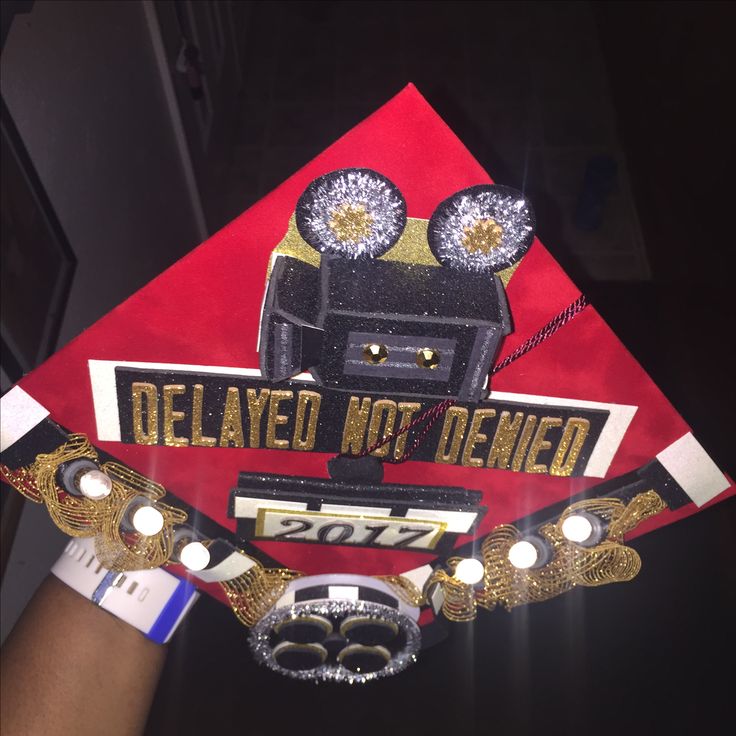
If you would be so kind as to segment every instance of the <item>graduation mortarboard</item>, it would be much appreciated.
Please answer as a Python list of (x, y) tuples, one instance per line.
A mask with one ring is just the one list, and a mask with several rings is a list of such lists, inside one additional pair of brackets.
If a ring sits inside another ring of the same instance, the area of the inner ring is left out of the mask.
[(300, 679), (360, 682), (400, 672), (442, 634), (442, 621), (470, 621), (480, 608), (508, 607), (550, 599), (574, 587), (631, 580), (642, 564), (626, 539), (676, 521), (733, 494), (733, 487), (661, 392), (536, 238), (533, 203), (522, 193), (492, 180), (411, 85), (267, 196), (63, 348), (2, 397), (2, 475), (29, 499), (45, 503), (55, 523), (71, 535), (94, 537), (98, 557), (112, 571), (164, 566), (229, 605), (248, 628), (255, 658), (276, 671)]

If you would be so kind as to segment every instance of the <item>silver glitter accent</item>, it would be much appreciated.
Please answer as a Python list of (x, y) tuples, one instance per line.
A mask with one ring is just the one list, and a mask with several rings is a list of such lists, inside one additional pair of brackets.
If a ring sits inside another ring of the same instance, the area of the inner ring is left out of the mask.
[[(324, 600), (299, 603), (273, 610), (261, 619), (251, 630), (249, 642), (256, 661), (274, 671), (291, 678), (305, 681), (322, 682), (340, 682), (350, 684), (360, 684), (397, 674), (416, 661), (421, 642), (421, 635), (419, 627), (411, 618), (390, 607), (370, 601), (338, 600)], [(327, 662), (312, 670), (294, 671), (281, 667), (275, 660), (269, 639), (274, 627), (283, 621), (310, 614), (331, 617), (337, 616), (360, 615), (372, 618), (378, 618), (395, 622), (406, 635), (406, 645), (396, 653), (384, 668), (376, 672), (362, 674), (353, 672), (337, 662)]]
[[(402, 194), (392, 182), (382, 175), (370, 169), (349, 168), (331, 172), (313, 181), (301, 196), (296, 207), (296, 225), (303, 239), (317, 250), (350, 258), (377, 257), (388, 251), (400, 238), (406, 223), (406, 205)], [(330, 226), (336, 211), (347, 205), (364, 208), (370, 219), (370, 234), (356, 242), (340, 240)]]
[[(478, 185), (458, 192), (439, 204), (431, 218), (428, 229), (428, 239), (431, 250), (440, 263), (459, 271), (497, 272), (514, 264), (526, 253), (534, 238), (535, 218), (531, 205), (521, 192), (506, 186), (496, 185)], [(500, 244), (486, 253), (469, 251), (462, 242), (468, 230), (481, 220), (493, 219), (502, 229)]]

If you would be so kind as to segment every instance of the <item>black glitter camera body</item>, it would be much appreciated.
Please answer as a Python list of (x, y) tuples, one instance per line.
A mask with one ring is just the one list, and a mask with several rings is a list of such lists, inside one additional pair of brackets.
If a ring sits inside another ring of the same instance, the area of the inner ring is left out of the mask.
[(378, 173), (363, 169), (346, 169), (319, 178), (304, 192), (296, 208), (296, 225), (303, 240), (321, 253), (318, 266), (290, 256), (275, 257), (264, 303), (259, 350), (262, 375), (277, 382), (308, 370), (319, 385), (340, 390), (447, 397), (476, 402), (482, 397), (493, 362), (504, 336), (511, 331), (511, 320), (502, 282), (496, 272), (510, 267), (524, 255), (533, 240), (533, 214), (525, 198), (507, 187), (484, 185), (464, 190), (442, 202), (430, 219), (425, 238), (436, 265), (389, 259), (388, 251), (399, 241), (406, 226), (405, 204), (398, 189)]

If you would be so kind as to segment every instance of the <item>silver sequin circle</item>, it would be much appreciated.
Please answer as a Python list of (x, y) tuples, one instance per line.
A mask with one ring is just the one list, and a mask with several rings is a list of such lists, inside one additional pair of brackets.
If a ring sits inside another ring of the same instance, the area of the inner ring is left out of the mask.
[[(299, 199), (296, 209), (296, 221), (297, 227), (304, 240), (318, 251), (352, 258), (377, 257), (388, 251), (400, 238), (406, 223), (406, 205), (402, 194), (392, 182), (382, 175), (370, 169), (349, 168), (331, 172), (313, 181)], [(356, 242), (341, 241), (330, 226), (335, 211), (343, 205), (363, 206), (371, 219), (370, 234)]]
[[(428, 239), (431, 250), (440, 263), (460, 271), (496, 272), (512, 265), (526, 253), (534, 238), (535, 218), (531, 205), (521, 192), (509, 187), (498, 185), (478, 185), (458, 192), (442, 202), (431, 217), (428, 230)], [(492, 218), (503, 230), (500, 244), (488, 253), (470, 252), (462, 243), (468, 229), (487, 218)]]

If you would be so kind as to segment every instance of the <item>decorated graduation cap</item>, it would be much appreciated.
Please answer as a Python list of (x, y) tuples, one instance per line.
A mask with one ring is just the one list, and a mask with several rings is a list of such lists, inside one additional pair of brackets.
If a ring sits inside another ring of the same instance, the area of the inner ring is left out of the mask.
[(230, 606), (248, 633), (255, 659), (285, 676), (311, 681), (363, 682), (400, 673), (452, 625), (462, 625), (486, 611), (542, 602), (576, 587), (630, 581), (643, 564), (629, 540), (733, 495), (734, 488), (655, 385), (535, 237), (533, 205), (522, 192), (493, 182), (411, 85), (257, 204), (110, 313), (9, 390), (2, 400), (2, 477), (16, 490), (46, 507), (53, 521), (69, 535), (93, 540), (95, 556), (112, 573), (162, 567)]

